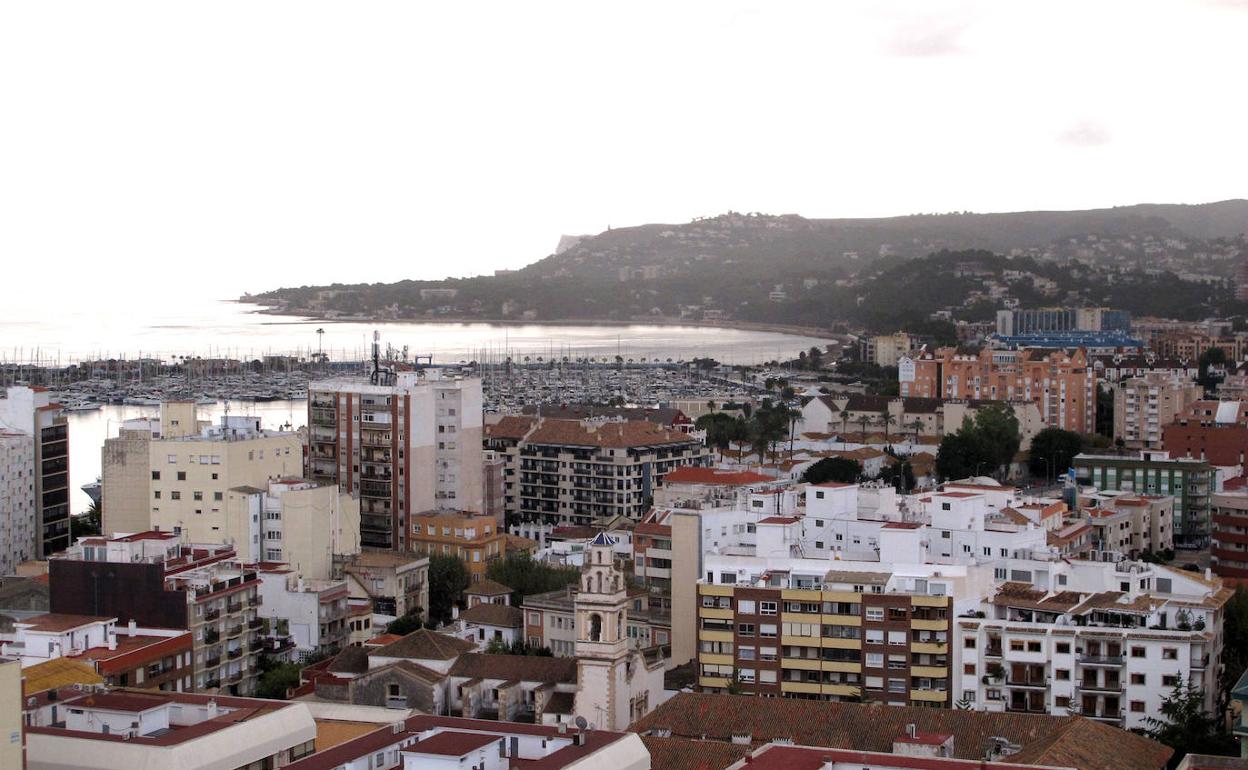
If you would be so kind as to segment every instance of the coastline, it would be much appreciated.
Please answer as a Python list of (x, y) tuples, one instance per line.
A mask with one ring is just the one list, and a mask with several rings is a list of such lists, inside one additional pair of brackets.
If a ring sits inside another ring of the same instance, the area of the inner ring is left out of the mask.
[(658, 326), (730, 329), (774, 333), (808, 337), (829, 341), (835, 340), (833, 333), (823, 328), (756, 322), (728, 320), (711, 322), (646, 316), (626, 320), (612, 319), (574, 319), (542, 320), (499, 319), (472, 317), (443, 317), (378, 318), (371, 316), (324, 316), (282, 310), (247, 300), (235, 300), (240, 303), (253, 304), (257, 307), (256, 313), (275, 317), (298, 318), (304, 320), (273, 322), (290, 324), (303, 323), (378, 323), (411, 324), (481, 325), (521, 327), (526, 326), (596, 326), (603, 327)]

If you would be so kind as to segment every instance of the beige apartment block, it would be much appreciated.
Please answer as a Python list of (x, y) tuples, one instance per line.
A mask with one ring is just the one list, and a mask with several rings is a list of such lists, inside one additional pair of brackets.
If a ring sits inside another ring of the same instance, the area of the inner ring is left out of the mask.
[(248, 562), (280, 562), (290, 565), (310, 580), (328, 580), (333, 573), (335, 563), (358, 554), (360, 549), (359, 518), (359, 501), (332, 484), (327, 485), (299, 478), (285, 478), (269, 482), (265, 488), (242, 486), (230, 488), (226, 495), (225, 538), (236, 545), (241, 558)]
[(1114, 438), (1122, 438), (1127, 449), (1163, 449), (1163, 429), (1170, 424), (1192, 403), (1204, 397), (1203, 387), (1185, 378), (1159, 372), (1123, 380), (1114, 387)]
[(24, 729), (22, 723), (23, 697), (22, 686), (22, 665), (18, 658), (0, 658), (0, 738), (0, 768), (24, 768)]
[(230, 489), (242, 486), (265, 488), (270, 480), (300, 476), (302, 469), (302, 445), (296, 433), (263, 430), (257, 417), (225, 416), (219, 425), (207, 426), (194, 419), (194, 405), (183, 401), (163, 405), (160, 420), (127, 420), (117, 438), (106, 440), (102, 453), (103, 528), (106, 535), (155, 529), (182, 533), (186, 540), (196, 542), (223, 542), (230, 537), (226, 498)]

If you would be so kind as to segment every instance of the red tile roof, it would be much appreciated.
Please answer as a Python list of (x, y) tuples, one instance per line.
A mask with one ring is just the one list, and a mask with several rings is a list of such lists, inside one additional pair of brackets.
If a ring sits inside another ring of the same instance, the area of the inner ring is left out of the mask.
[(418, 742), (406, 748), (403, 753), (431, 754), (454, 757), (460, 757), (473, 751), (495, 743), (499, 738), (491, 734), (471, 733), (448, 730), (437, 733), (429, 738)]
[(542, 444), (560, 446), (578, 446), (608, 448), (621, 448), (698, 443), (697, 439), (679, 431), (667, 429), (649, 421), (610, 422), (588, 425), (575, 420), (543, 419), (525, 440), (530, 444)]
[(800, 520), (796, 517), (778, 516), (772, 516), (763, 519), (758, 522), (760, 524), (781, 524), (786, 525), (795, 523)]
[(188, 632), (171, 637), (144, 635), (128, 636), (124, 634), (117, 634), (117, 649), (111, 651), (106, 647), (93, 647), (81, 653), (79, 658), (95, 662), (97, 670), (102, 674), (109, 675), (127, 672), (151, 662), (192, 649), (192, 635)]
[(104, 621), (115, 621), (117, 617), (79, 615), (62, 613), (46, 613), (15, 622), (29, 625), (31, 630), (42, 632), (57, 633), (74, 629), (94, 623)]
[(666, 474), (663, 478), (663, 484), (708, 484), (734, 486), (773, 482), (774, 478), (750, 471), (730, 471), (717, 468), (705, 467), (686, 466), (674, 469)]

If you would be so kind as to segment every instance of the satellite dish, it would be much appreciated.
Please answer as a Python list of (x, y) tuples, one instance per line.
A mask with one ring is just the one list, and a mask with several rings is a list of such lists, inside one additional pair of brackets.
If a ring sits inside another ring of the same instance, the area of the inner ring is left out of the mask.
[(582, 716), (576, 716), (575, 723), (578, 728), (582, 730), (586, 729), (588, 726), (587, 720)]

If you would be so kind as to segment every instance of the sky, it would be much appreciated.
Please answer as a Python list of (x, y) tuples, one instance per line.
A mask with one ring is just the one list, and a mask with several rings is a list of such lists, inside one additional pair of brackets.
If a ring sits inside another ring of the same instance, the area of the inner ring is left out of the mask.
[(1243, 77), (1248, 65), (1248, 0), (907, 2), (393, 2), (93, 1), (0, 3), (0, 246), (5, 276), (12, 304), (43, 302), (34, 286), (58, 280), (62, 295), (83, 303), (235, 296), (281, 286), (472, 275), (525, 265), (552, 252), (560, 235), (652, 222), (681, 222), (730, 210), (826, 217), (1098, 207), (1146, 202), (1196, 203), (1248, 196)]

